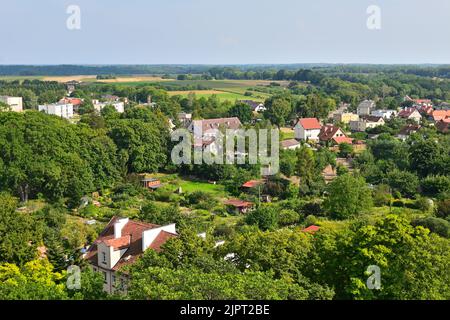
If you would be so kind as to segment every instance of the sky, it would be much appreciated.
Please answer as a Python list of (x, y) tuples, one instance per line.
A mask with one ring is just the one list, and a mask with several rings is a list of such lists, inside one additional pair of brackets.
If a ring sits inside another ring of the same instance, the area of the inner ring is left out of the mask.
[[(266, 64), (289, 63), (372, 63), (401, 64), (428, 63), (450, 63), (450, 0), (442, 0), (219, 0), (4, 0), (0, 0), (0, 64)], [(80, 10), (79, 19), (75, 19), (66, 9), (72, 5), (77, 5)], [(71, 22), (80, 21), (80, 29), (68, 29), (67, 23), (68, 18)], [(379, 18), (366, 10), (373, 5), (379, 8)], [(367, 24), (368, 19), (380, 29), (369, 29)]]

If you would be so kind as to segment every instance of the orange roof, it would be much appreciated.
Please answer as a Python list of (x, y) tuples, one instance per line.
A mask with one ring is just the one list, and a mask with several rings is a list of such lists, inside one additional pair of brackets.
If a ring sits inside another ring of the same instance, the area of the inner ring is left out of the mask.
[(435, 121), (439, 121), (447, 118), (450, 117), (450, 110), (435, 110), (432, 112), (432, 116)]
[(241, 200), (237, 199), (230, 199), (223, 202), (227, 205), (230, 205), (238, 208), (243, 207), (249, 207), (253, 205), (253, 203), (251, 202)]
[(315, 225), (312, 225), (308, 227), (303, 229), (303, 230), (301, 231), (310, 233), (314, 233), (318, 231), (319, 231), (320, 227)]
[(321, 126), (319, 122), (316, 118), (300, 118), (298, 122), (299, 122), (302, 127), (306, 130), (319, 129), (321, 128)]
[(263, 181), (261, 180), (250, 180), (246, 182), (241, 186), (247, 188), (252, 188), (257, 186), (263, 183)]
[(345, 143), (352, 144), (353, 140), (352, 138), (341, 136), (337, 137), (334, 137), (333, 140), (338, 144)]
[(107, 246), (111, 246), (115, 249), (117, 249), (128, 246), (130, 243), (130, 235), (126, 235), (119, 238), (108, 239), (101, 241), (104, 242)]

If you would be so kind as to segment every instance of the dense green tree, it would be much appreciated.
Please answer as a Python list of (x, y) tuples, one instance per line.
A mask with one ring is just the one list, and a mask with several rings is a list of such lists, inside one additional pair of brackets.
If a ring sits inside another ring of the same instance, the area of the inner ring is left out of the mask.
[(327, 188), (328, 197), (325, 200), (324, 205), (327, 211), (334, 217), (338, 219), (343, 219), (351, 217), (360, 213), (364, 210), (371, 207), (372, 201), (371, 193), (363, 177), (355, 177), (349, 173), (339, 176), (330, 183)]
[(239, 102), (238, 102), (229, 109), (228, 114), (231, 117), (238, 117), (243, 124), (248, 123), (252, 120), (253, 114), (251, 107), (245, 103)]

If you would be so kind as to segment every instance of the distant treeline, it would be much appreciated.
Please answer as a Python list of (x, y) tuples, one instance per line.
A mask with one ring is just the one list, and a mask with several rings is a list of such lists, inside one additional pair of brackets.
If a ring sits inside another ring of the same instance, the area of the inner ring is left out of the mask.
[(300, 69), (306, 69), (318, 71), (325, 73), (356, 73), (363, 74), (384, 72), (382, 73), (403, 73), (429, 77), (433, 77), (450, 78), (450, 65), (388, 65), (354, 64), (282, 64), (274, 65), (272, 64), (262, 65), (187, 65), (179, 64), (181, 65), (0, 65), (0, 75), (21, 76), (41, 76), (45, 75), (54, 76), (81, 75), (81, 74), (110, 75), (155, 74), (164, 75), (197, 74), (210, 76), (219, 79), (256, 79), (279, 80), (296, 80), (291, 77)]

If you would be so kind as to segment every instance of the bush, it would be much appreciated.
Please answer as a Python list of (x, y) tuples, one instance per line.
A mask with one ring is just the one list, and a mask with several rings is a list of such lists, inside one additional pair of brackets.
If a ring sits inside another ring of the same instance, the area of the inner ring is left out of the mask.
[(393, 201), (392, 206), (397, 207), (403, 207), (401, 208), (405, 207), (405, 204), (403, 200), (397, 199)]
[(418, 197), (415, 202), (414, 205), (415, 207), (423, 212), (429, 212), (432, 208), (433, 201), (428, 198), (424, 197)]
[(448, 192), (450, 189), (450, 177), (446, 176), (427, 176), (426, 178), (421, 181), (421, 189), (423, 194), (429, 196), (435, 196), (441, 193)]
[(413, 220), (412, 225), (415, 226), (422, 226), (429, 229), (432, 232), (436, 233), (441, 236), (444, 237), (449, 238), (450, 236), (450, 222), (447, 221), (443, 219), (434, 217), (425, 217), (427, 218)]
[(419, 183), (418, 177), (412, 173), (407, 171), (393, 170), (387, 174), (387, 178), (389, 186), (395, 191), (400, 192), (402, 196), (407, 197), (414, 197), (418, 191)]
[(300, 214), (292, 210), (288, 210), (284, 209), (286, 210), (281, 210), (278, 217), (278, 223), (283, 226), (295, 224), (295, 223), (299, 222), (300, 218)]
[(384, 184), (379, 184), (375, 189), (373, 193), (373, 198), (375, 206), (381, 206), (390, 205), (391, 199), (392, 201), (392, 196), (390, 192), (390, 188), (389, 186)]
[(450, 217), (450, 199), (444, 199), (439, 201), (438, 200), (436, 207), (436, 215), (441, 218), (445, 219), (448, 217)]
[(277, 212), (275, 208), (270, 206), (263, 206), (255, 210), (254, 210), (247, 214), (245, 218), (245, 222), (250, 225), (256, 225), (262, 230), (272, 230), (276, 228), (278, 224), (278, 216)]

